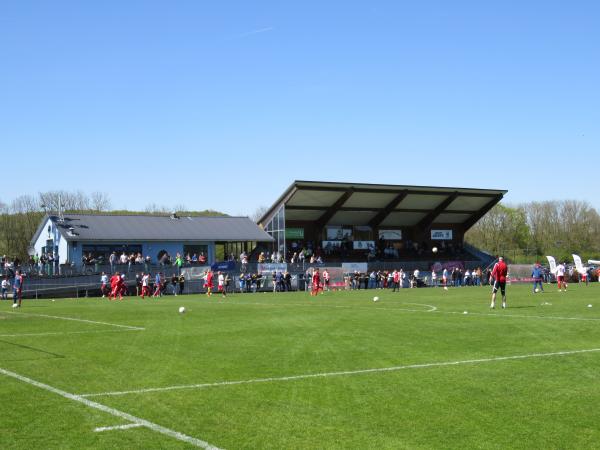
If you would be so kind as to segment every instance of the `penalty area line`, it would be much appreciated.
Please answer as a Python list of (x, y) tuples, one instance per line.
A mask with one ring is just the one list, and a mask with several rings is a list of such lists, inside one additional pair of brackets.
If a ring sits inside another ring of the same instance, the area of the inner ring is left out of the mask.
[(124, 332), (139, 331), (144, 331), (137, 329), (119, 329), (115, 330), (111, 329), (112, 330), (95, 330), (81, 331), (59, 332), (30, 333), (10, 334), (4, 334), (0, 335), (0, 337), (25, 337), (48, 336), (82, 334), (110, 333)]
[(214, 450), (219, 450), (218, 448), (204, 441), (184, 434), (116, 409), (87, 399), (75, 394), (70, 393), (10, 371), (0, 368), (0, 374), (17, 380), (58, 395), (67, 399), (83, 404), (88, 407), (107, 413), (111, 415), (125, 420), (129, 422), (149, 429), (156, 432), (200, 448)]
[(86, 394), (81, 394), (78, 396), (84, 398), (102, 396), (120, 396), (130, 394), (138, 394), (159, 392), (190, 389), (198, 389), (228, 386), (260, 383), (293, 381), (306, 379), (335, 377), (387, 372), (393, 372), (403, 370), (465, 365), (470, 365), (493, 362), (547, 357), (564, 356), (586, 353), (596, 352), (600, 352), (600, 348), (542, 353), (535, 353), (522, 355), (504, 356), (484, 358), (453, 361), (414, 364), (389, 367), (318, 373), (277, 377), (260, 378), (244, 380), (185, 385), (181, 385), (133, 390)]
[(94, 432), (101, 432), (119, 430), (125, 430), (135, 428), (143, 427), (143, 425), (141, 424), (136, 423), (133, 423), (129, 424), (117, 426), (101, 427), (99, 427), (94, 429)]
[(21, 312), (14, 312), (10, 311), (6, 314), (13, 314), (19, 316), (27, 316), (48, 318), (60, 320), (72, 321), (84, 323), (88, 323), (100, 325), (105, 325), (114, 327), (140, 331), (144, 330), (146, 328), (127, 325), (117, 324), (105, 322), (69, 317), (48, 315), (44, 314), (27, 313)]

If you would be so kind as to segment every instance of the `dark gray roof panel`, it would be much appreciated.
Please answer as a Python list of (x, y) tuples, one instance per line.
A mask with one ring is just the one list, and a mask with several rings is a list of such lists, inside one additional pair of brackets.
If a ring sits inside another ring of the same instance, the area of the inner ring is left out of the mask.
[(62, 234), (67, 240), (86, 241), (235, 241), (272, 241), (271, 237), (247, 217), (182, 217), (174, 219), (168, 216), (124, 215), (102, 215), (68, 214), (64, 216), (64, 222), (59, 223), (56, 217), (51, 218), (58, 224)]

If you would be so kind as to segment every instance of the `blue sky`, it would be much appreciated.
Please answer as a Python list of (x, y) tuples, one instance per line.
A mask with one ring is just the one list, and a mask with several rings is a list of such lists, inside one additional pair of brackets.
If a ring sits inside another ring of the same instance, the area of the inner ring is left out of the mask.
[(147, 204), (184, 205), (189, 209), (216, 209), (232, 214), (250, 215), (261, 205), (270, 206), (294, 179), (508, 189), (507, 203), (537, 200), (584, 199), (600, 210), (598, 191), (600, 100), (600, 3), (591, 1), (463, 2), (342, 1), (264, 2), (134, 1), (5, 1), (0, 4), (0, 151), (4, 157), (0, 201), (8, 202), (19, 195), (55, 189), (107, 192), (115, 208), (143, 209)]

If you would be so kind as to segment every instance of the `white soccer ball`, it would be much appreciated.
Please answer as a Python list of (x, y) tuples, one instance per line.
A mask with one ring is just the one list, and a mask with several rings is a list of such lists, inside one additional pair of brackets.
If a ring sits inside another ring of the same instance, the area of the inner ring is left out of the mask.
[(448, 289), (449, 288), (445, 286), (444, 289), (445, 290), (447, 291)]
[(183, 314), (184, 313), (186, 312), (186, 308), (182, 306), (179, 309), (179, 313)]
[(17, 308), (18, 307), (18, 303), (13, 303), (12, 306), (12, 308)]
[(463, 314), (468, 314), (468, 311), (464, 311)]
[(535, 291), (537, 294), (539, 292), (539, 288), (536, 288)]
[(373, 297), (373, 301), (375, 302), (379, 301), (379, 297), (378, 296), (374, 296), (376, 297)]
[(592, 304), (588, 304), (587, 307), (590, 308), (592, 307)]
[(437, 247), (433, 247), (432, 250), (433, 253), (437, 253), (438, 252), (438, 248)]

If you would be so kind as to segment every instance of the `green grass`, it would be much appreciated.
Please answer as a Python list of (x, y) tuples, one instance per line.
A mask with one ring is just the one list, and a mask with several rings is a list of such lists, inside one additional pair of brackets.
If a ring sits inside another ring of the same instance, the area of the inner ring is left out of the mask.
[[(331, 292), (314, 299), (303, 293), (230, 295), (224, 302), (220, 297), (184, 296), (150, 300), (128, 299), (120, 303), (97, 299), (27, 301), (15, 314), (7, 301), (0, 303), (0, 368), (73, 394), (87, 394), (286, 377), (418, 365), (425, 367), (202, 387), (86, 397), (87, 399), (226, 449), (380, 448), (478, 448), (501, 449), (600, 448), (600, 351), (550, 356), (540, 354), (600, 348), (600, 285), (586, 286), (571, 285), (568, 293), (556, 293), (556, 286), (545, 286), (546, 293), (532, 295), (529, 286), (508, 286), (509, 309), (489, 311), (489, 288), (431, 289), (406, 289), (400, 292), (382, 291)], [(96, 427), (127, 425), (128, 421), (0, 373), (0, 449), (116, 449), (194, 448), (185, 442), (145, 427), (94, 433)], [(439, 365), (430, 365), (482, 359), (487, 361)], [(145, 328), (130, 331), (109, 324)], [(52, 318), (47, 316), (83, 319), (88, 322)], [(530, 354), (523, 359), (496, 359)], [(183, 316), (176, 311), (182, 305), (188, 309)]]

